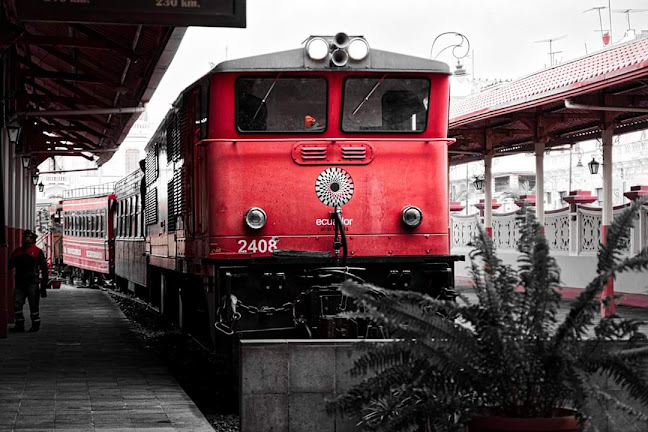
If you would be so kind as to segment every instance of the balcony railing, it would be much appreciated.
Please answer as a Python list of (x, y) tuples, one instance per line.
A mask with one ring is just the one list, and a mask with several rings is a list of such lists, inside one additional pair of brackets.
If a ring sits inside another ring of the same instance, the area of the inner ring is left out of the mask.
[[(576, 256), (594, 256), (597, 252), (601, 237), (602, 208), (583, 205), (574, 206), (545, 212), (545, 234), (552, 251), (561, 254)], [(499, 250), (514, 250), (520, 237), (519, 224), (514, 211), (508, 213), (493, 213), (492, 217), (493, 235), (493, 243)], [(477, 224), (483, 221), (478, 213), (468, 215), (451, 214), (451, 242), (452, 248), (468, 247), (471, 240), (477, 231)], [(643, 207), (631, 230), (630, 240), (623, 249), (628, 254), (638, 253), (642, 248), (648, 246), (648, 207)], [(628, 205), (614, 207), (613, 216), (620, 215)]]
[(97, 196), (106, 195), (114, 193), (115, 187), (115, 182), (105, 184), (89, 186), (64, 191), (63, 195), (64, 199), (77, 198), (81, 198)]

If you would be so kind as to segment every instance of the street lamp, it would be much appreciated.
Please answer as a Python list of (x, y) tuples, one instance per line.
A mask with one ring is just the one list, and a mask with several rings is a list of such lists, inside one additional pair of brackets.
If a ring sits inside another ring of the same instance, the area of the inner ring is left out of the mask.
[(45, 185), (41, 181), (38, 185), (38, 189), (40, 193), (44, 192)]
[(34, 186), (38, 185), (39, 178), (39, 174), (37, 170), (32, 176), (32, 182)]
[(593, 175), (597, 174), (599, 169), (600, 163), (596, 161), (597, 160), (593, 157), (592, 161), (589, 162), (588, 165), (590, 173)]
[(23, 155), (22, 156), (22, 165), (24, 169), (28, 169), (30, 167), (31, 159), (31, 155), (27, 154)]
[(17, 144), (20, 138), (21, 126), (15, 123), (12, 123), (7, 125), (7, 130), (10, 144), (14, 145), (18, 145)]
[(476, 190), (482, 190), (484, 185), (484, 179), (481, 177), (475, 177), (473, 184)]

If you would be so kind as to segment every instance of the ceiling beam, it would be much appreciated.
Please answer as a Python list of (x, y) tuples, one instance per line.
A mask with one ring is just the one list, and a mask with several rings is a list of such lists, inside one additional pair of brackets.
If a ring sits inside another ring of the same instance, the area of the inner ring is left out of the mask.
[(72, 82), (96, 84), (109, 87), (110, 89), (121, 93), (125, 93), (130, 91), (127, 87), (119, 85), (114, 85), (111, 83), (107, 83), (95, 76), (61, 72), (47, 71), (43, 69), (38, 71), (30, 70), (28, 69), (25, 73), (25, 77), (40, 79), (58, 80)]
[[(60, 82), (60, 86), (73, 94), (79, 94), (93, 98), (102, 106), (111, 106), (112, 101), (109, 99), (102, 96), (91, 93), (84, 89), (78, 86), (76, 86), (64, 81)], [(43, 68), (33, 63), (26, 59), (22, 58), (20, 62), (26, 63), (31, 70), (39, 72), (50, 72)]]
[(85, 74), (99, 77), (112, 89), (126, 89), (126, 91), (116, 91), (117, 94), (130, 92), (129, 87), (124, 87), (122, 83), (115, 79), (115, 75), (110, 73), (99, 67), (91, 61), (87, 60), (85, 56), (80, 56), (76, 57), (52, 47), (44, 47), (40, 46), (39, 49), (45, 52), (49, 56), (43, 56), (44, 59), (50, 56), (68, 65), (71, 69)]
[(98, 50), (106, 50), (114, 52), (118, 56), (131, 59), (136, 61), (140, 59), (134, 52), (103, 39), (66, 37), (46, 36), (42, 36), (30, 34), (25, 34), (18, 37), (14, 37), (14, 42), (19, 45), (24, 44), (28, 45), (58, 47), (63, 47), (87, 49)]

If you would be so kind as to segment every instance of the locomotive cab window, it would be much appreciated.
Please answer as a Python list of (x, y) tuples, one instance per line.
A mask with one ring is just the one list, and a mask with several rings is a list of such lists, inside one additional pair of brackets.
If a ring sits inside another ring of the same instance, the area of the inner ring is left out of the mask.
[(259, 78), (239, 78), (236, 83), (236, 106), (237, 111), (236, 120), (238, 130), (242, 132), (256, 132), (321, 133), (326, 129), (327, 109), (327, 81), (323, 78), (283, 78), (279, 76)]
[(424, 78), (390, 78), (377, 76), (375, 77), (347, 78), (344, 85), (342, 129), (346, 132), (384, 132), (415, 133), (424, 132), (427, 123), (430, 88), (430, 81)]

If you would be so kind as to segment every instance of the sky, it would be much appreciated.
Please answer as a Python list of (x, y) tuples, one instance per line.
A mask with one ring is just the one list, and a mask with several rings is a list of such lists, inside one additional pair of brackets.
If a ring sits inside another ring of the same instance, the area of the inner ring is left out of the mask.
[[(556, 61), (565, 62), (603, 48), (597, 11), (583, 12), (593, 7), (611, 4), (612, 10), (648, 8), (648, 0), (453, 0), (403, 0), (397, 3), (391, 0), (247, 0), (247, 29), (235, 29), (195, 27), (189, 28), (172, 64), (160, 84), (149, 105), (149, 120), (160, 121), (181, 90), (209, 71), (211, 65), (225, 60), (297, 48), (310, 35), (331, 35), (341, 31), (351, 35), (364, 35), (373, 48), (429, 58), (434, 38), (445, 31), (463, 33), (470, 41), (470, 57), (464, 60), (466, 71), (481, 79), (516, 79), (549, 65), (549, 44), (536, 41), (567, 36), (552, 43)], [(621, 40), (628, 26), (625, 13), (612, 13), (612, 42)], [(648, 12), (630, 13), (632, 28), (648, 30)], [(443, 48), (459, 40), (456, 36), (449, 35), (438, 38), (434, 48), (434, 56)], [(456, 61), (447, 49), (437, 58), (454, 66)], [(603, 29), (609, 29), (608, 13), (606, 8), (603, 12)]]

